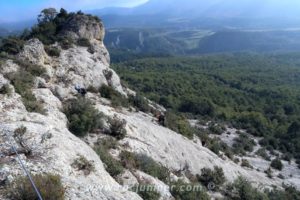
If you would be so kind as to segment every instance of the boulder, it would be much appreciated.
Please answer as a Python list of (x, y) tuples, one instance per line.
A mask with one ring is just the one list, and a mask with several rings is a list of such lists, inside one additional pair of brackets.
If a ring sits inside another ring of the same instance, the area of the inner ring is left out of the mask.
[(47, 54), (45, 51), (43, 43), (41, 42), (37, 39), (32, 39), (28, 41), (27, 41), (24, 46), (23, 51), (20, 52), (18, 56), (19, 59), (24, 61), (32, 63), (38, 65), (43, 65), (48, 62), (49, 59)]

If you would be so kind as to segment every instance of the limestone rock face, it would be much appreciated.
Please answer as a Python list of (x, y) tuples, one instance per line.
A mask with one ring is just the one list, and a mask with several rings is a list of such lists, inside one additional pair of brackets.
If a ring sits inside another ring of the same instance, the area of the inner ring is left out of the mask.
[(134, 174), (141, 183), (147, 184), (152, 186), (154, 190), (160, 194), (161, 196), (160, 200), (174, 200), (170, 192), (170, 187), (161, 181), (156, 178), (153, 177), (145, 173), (140, 171), (136, 171)]
[(5, 64), (4, 62), (3, 64), (0, 68), (0, 73), (2, 73), (2, 75), (3, 75), (16, 72), (19, 68), (20, 67), (11, 60), (6, 60)]
[(138, 182), (137, 178), (128, 170), (125, 170), (124, 173), (121, 174), (117, 177), (118, 181), (122, 183), (122, 185), (129, 188), (132, 188), (140, 183)]
[(90, 86), (99, 87), (103, 84), (107, 84), (107, 80), (102, 72), (103, 70), (108, 68), (105, 58), (101, 58), (105, 60), (98, 60), (83, 47), (76, 48), (72, 48), (66, 51), (63, 51), (58, 61), (59, 64), (55, 70), (55, 77), (62, 80), (67, 84), (75, 85), (78, 84), (86, 87)]
[[(44, 114), (32, 113), (27, 112), (23, 102), (21, 96), (14, 91), (11, 83), (5, 78), (8, 74), (16, 72), (22, 67), (21, 64), (12, 60), (7, 60), (3, 62), (0, 68), (0, 87), (5, 84), (9, 84), (12, 89), (12, 95), (0, 94), (0, 162), (1, 166), (0, 171), (0, 181), (11, 181), (16, 177), (24, 174), (17, 162), (14, 162), (14, 156), (6, 158), (2, 157), (2, 152), (9, 151), (11, 148), (4, 133), (7, 133), (12, 138), (15, 129), (25, 125), (27, 130), (24, 136), (27, 142), (33, 150), (34, 160), (22, 154), (22, 160), (28, 168), (33, 174), (46, 172), (60, 175), (62, 179), (63, 184), (66, 189), (66, 199), (79, 200), (85, 199), (88, 200), (96, 199), (103, 200), (142, 200), (137, 194), (124, 188), (111, 177), (105, 169), (103, 164), (100, 158), (89, 145), (79, 138), (73, 135), (68, 129), (68, 121), (63, 111), (63, 101), (74, 97), (78, 94), (74, 87), (78, 85), (85, 88), (92, 87), (98, 88), (104, 84), (109, 85), (124, 95), (126, 95), (126, 93), (121, 85), (119, 76), (109, 67), (110, 63), (109, 53), (103, 43), (104, 31), (102, 23), (88, 16), (77, 16), (70, 19), (68, 26), (64, 27), (65, 34), (69, 34), (75, 38), (86, 38), (90, 40), (94, 51), (91, 53), (87, 47), (80, 47), (75, 45), (71, 48), (64, 50), (58, 44), (52, 45), (61, 50), (60, 57), (54, 57), (48, 56), (44, 49), (44, 45), (37, 39), (32, 39), (26, 42), (22, 52), (19, 53), (16, 58), (24, 62), (38, 65), (45, 69), (46, 73), (35, 79), (32, 91), (37, 100), (41, 103), (45, 113)], [(78, 156), (82, 156), (94, 164), (95, 170), (88, 175), (86, 175), (71, 165)], [(14, 142), (14, 145), (18, 147), (18, 143)], [(4, 198), (0, 193), (0, 199)], [(111, 75), (107, 76), (108, 71)]]
[(0, 87), (1, 89), (4, 85), (8, 83), (8, 80), (4, 78), (2, 74), (0, 74)]
[[(59, 88), (59, 92), (63, 98), (75, 92), (73, 88), (77, 85), (86, 88), (91, 87), (98, 88), (102, 86), (103, 84), (112, 86), (117, 91), (126, 96), (126, 93), (121, 84), (119, 76), (109, 67), (110, 60), (108, 51), (101, 41), (92, 40), (92, 44), (95, 48), (93, 53), (89, 52), (87, 47), (78, 47), (78, 46), (65, 50), (61, 50), (60, 56), (57, 58), (48, 56), (44, 49), (44, 45), (37, 39), (33, 39), (26, 42), (24, 49), (18, 56), (20, 60), (41, 66), (46, 70), (46, 76), (48, 80), (48, 84), (39, 78), (36, 85), (42, 87), (49, 86), (56, 95), (58, 93), (54, 92)], [(3, 65), (2, 73), (5, 74), (16, 71), (20, 67), (12, 61), (8, 61)], [(111, 74), (109, 77), (105, 74), (108, 72)]]
[[(109, 107), (98, 104), (97, 108), (107, 115), (117, 115), (119, 118), (127, 121), (127, 130), (128, 136), (120, 142), (129, 148), (126, 150), (138, 153), (145, 154), (162, 164), (171, 170), (176, 171), (181, 170), (187, 166), (192, 174), (196, 175), (201, 173), (201, 169), (205, 167), (211, 169), (215, 166), (222, 167), (225, 176), (228, 181), (232, 182), (240, 176), (242, 176), (249, 180), (252, 184), (260, 188), (270, 188), (274, 185), (280, 188), (282, 183), (295, 185), (298, 188), (300, 188), (300, 182), (295, 180), (295, 176), (284, 180), (274, 177), (271, 179), (262, 171), (256, 171), (256, 169), (246, 169), (228, 159), (224, 160), (208, 149), (202, 146), (200, 139), (190, 140), (172, 131), (153, 122), (155, 120), (151, 116), (141, 112), (137, 113), (121, 112), (117, 112)], [(300, 177), (297, 173), (297, 179)]]
[(71, 17), (70, 17), (62, 29), (62, 30), (61, 34), (66, 35), (72, 38), (72, 39), (85, 38), (90, 40), (95, 39), (103, 42), (105, 30), (104, 32), (104, 27), (101, 21), (92, 16), (82, 15), (75, 15)]
[(28, 41), (27, 41), (22, 52), (18, 55), (19, 59), (30, 62), (34, 64), (40, 65), (44, 65), (49, 59), (44, 49), (44, 45), (37, 39), (32, 39)]
[[(90, 200), (94, 199), (105, 200), (115, 199), (120, 200), (142, 200), (138, 195), (122, 188), (106, 171), (98, 155), (84, 142), (68, 131), (67, 126), (67, 120), (64, 114), (60, 112), (61, 103), (52, 93), (49, 89), (35, 89), (34, 94), (39, 100), (43, 100), (43, 104), (46, 111), (46, 115), (34, 113), (28, 113), (23, 107), (18, 105), (22, 105), (22, 101), (17, 94), (10, 96), (0, 95), (0, 101), (3, 105), (4, 101), (7, 105), (1, 109), (0, 116), (0, 140), (1, 144), (0, 151), (4, 152), (10, 149), (11, 147), (4, 132), (12, 138), (14, 130), (24, 125), (27, 130), (24, 136), (27, 145), (30, 145), (34, 159), (22, 155), (22, 159), (26, 166), (33, 174), (47, 172), (58, 174), (62, 177), (62, 182), (66, 189), (66, 199), (79, 200), (85, 199)], [(0, 170), (3, 177), (13, 177), (21, 175), (24, 173), (17, 162), (5, 162), (1, 160), (3, 165)], [(95, 170), (87, 176), (73, 167), (72, 164), (78, 156), (83, 156), (88, 160), (94, 164)], [(14, 141), (14, 146), (19, 147), (19, 144)]]

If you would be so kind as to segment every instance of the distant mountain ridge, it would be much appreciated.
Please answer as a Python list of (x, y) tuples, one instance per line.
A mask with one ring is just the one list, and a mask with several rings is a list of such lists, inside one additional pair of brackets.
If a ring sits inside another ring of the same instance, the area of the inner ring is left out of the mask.
[(133, 13), (136, 14), (164, 14), (172, 16), (183, 16), (190, 17), (195, 16), (199, 14), (217, 3), (221, 1), (219, 0), (202, 1), (196, 0), (187, 0), (183, 2), (182, 0), (166, 0), (162, 1), (158, 0), (151, 0), (146, 3), (135, 8)]
[(166, 0), (162, 1), (158, 0), (151, 0), (141, 5), (133, 8), (113, 7), (101, 9), (93, 11), (91, 11), (102, 15), (110, 14), (125, 15), (148, 15), (161, 14), (173, 16), (182, 15), (191, 16), (192, 13), (199, 13), (204, 11), (217, 3), (221, 1), (222, 0), (213, 0), (206, 2), (202, 2), (198, 0), (187, 0), (183, 5), (181, 0)]
[[(162, 26), (174, 24), (174, 18), (178, 21), (186, 20), (184, 24), (189, 24), (201, 26), (213, 25), (219, 27), (239, 27), (241, 23), (245, 26), (256, 27), (292, 27), (299, 26), (300, 16), (300, 2), (289, 0), (286, 1), (274, 0), (213, 0), (209, 1), (193, 0), (167, 0), (162, 1), (158, 0), (150, 0), (144, 4), (133, 8), (113, 8), (91, 11), (105, 19), (108, 25), (114, 27), (129, 27), (133, 24), (136, 26), (145, 26), (145, 24), (149, 26)], [(154, 24), (153, 20), (157, 21)]]
[[(247, 28), (252, 29), (277, 28), (279, 29), (300, 27), (300, 1), (291, 0), (209, 0), (159, 0), (151, 0), (141, 5), (132, 8), (116, 7), (109, 7), (102, 9), (89, 10), (84, 12), (100, 16), (103, 20), (107, 28), (134, 27), (142, 28), (149, 27), (189, 27), (198, 27), (210, 29), (219, 29), (238, 28), (242, 29)], [(15, 30), (20, 30), (30, 27), (37, 21), (33, 20), (12, 23), (0, 23), (0, 27), (10, 31)]]
[(13, 33), (22, 31), (24, 29), (32, 27), (37, 21), (33, 19), (33, 20), (20, 21), (18, 22), (2, 23), (0, 21), (0, 29), (4, 30), (4, 29), (9, 32), (13, 32)]

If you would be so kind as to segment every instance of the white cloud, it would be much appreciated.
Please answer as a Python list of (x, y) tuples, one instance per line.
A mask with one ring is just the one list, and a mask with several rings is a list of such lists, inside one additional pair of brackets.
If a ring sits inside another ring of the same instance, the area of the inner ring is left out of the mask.
[(113, 6), (120, 6), (129, 7), (137, 5), (145, 2), (148, 0), (47, 0), (44, 4), (43, 6), (46, 7), (52, 6), (57, 8), (62, 7), (67, 8), (65, 9), (77, 10), (96, 9)]

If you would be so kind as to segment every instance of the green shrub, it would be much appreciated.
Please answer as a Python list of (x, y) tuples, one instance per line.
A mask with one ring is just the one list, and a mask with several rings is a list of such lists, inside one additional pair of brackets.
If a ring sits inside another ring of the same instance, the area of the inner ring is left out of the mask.
[(271, 166), (273, 168), (281, 171), (283, 169), (283, 165), (280, 159), (279, 158), (277, 158), (273, 160), (272, 159)]
[(103, 121), (102, 123), (103, 114), (96, 110), (93, 106), (91, 101), (87, 99), (80, 97), (79, 98), (71, 100), (64, 105), (64, 112), (66, 115), (69, 121), (69, 130), (74, 134), (77, 136), (81, 137), (85, 136), (88, 132), (94, 131), (103, 127)]
[(170, 191), (173, 197), (177, 200), (210, 200), (210, 198), (207, 193), (202, 187), (203, 186), (199, 185), (185, 183), (181, 180), (179, 178), (179, 180), (170, 184)]
[(201, 175), (198, 175), (198, 179), (204, 186), (208, 187), (210, 185), (208, 184), (213, 184), (216, 186), (215, 189), (218, 189), (218, 187), (223, 185), (225, 183), (226, 179), (224, 175), (223, 169), (219, 167), (215, 166), (214, 165), (214, 170), (212, 170), (208, 168), (203, 168), (201, 171)]
[(127, 121), (119, 119), (116, 115), (112, 118), (109, 118), (109, 122), (110, 128), (106, 133), (118, 139), (123, 139), (126, 135), (127, 132), (125, 128), (126, 126), (126, 122)]
[(138, 169), (139, 167), (138, 162), (136, 158), (136, 155), (133, 153), (126, 151), (122, 151), (120, 154), (120, 158), (123, 166), (128, 169), (132, 170), (134, 169)]
[(83, 171), (85, 175), (88, 175), (95, 170), (94, 164), (90, 161), (89, 161), (83, 156), (79, 156), (78, 158), (74, 160), (74, 162), (70, 165), (80, 171)]
[(57, 26), (53, 21), (50, 21), (46, 22), (42, 22), (32, 27), (31, 31), (29, 35), (26, 39), (35, 38), (39, 39), (43, 44), (48, 45), (53, 44), (56, 40), (57, 42), (56, 32)]
[[(44, 200), (64, 200), (65, 198), (64, 199), (65, 190), (58, 175), (48, 174), (37, 174), (39, 175), (34, 175), (32, 176), (33, 180), (35, 183)], [(37, 196), (31, 185), (30, 181), (29, 181), (28, 177), (20, 177), (15, 180), (14, 181), (8, 190), (8, 195), (11, 199), (18, 200), (38, 200)]]
[(90, 85), (87, 89), (88, 92), (93, 93), (98, 93), (99, 92), (97, 88), (93, 86)]
[(178, 131), (177, 123), (176, 123), (178, 119), (178, 116), (174, 113), (170, 111), (167, 111), (165, 114), (165, 118), (164, 123), (163, 125), (174, 131)]
[[(68, 38), (62, 37), (60, 33), (61, 33), (62, 28), (67, 24), (65, 23), (69, 23), (71, 17), (75, 17), (79, 15), (83, 15), (85, 14), (79, 12), (75, 13), (68, 13), (66, 10), (62, 9), (58, 13), (55, 9), (51, 8), (49, 8), (42, 10), (42, 11), (39, 15), (38, 20), (38, 24), (35, 25), (28, 34), (23, 34), (22, 38), (28, 39), (33, 38), (37, 38), (42, 42), (47, 45), (49, 45), (55, 43), (56, 41), (60, 41), (61, 45), (62, 45), (63, 49), (67, 49), (71, 47), (71, 46), (74, 42), (72, 41)], [(87, 43), (86, 39), (81, 38), (77, 41), (79, 45), (87, 45)], [(95, 20), (96, 18), (95, 17), (91, 17), (88, 15), (91, 20)]]
[(0, 89), (0, 94), (5, 94), (9, 96), (12, 94), (12, 88), (8, 85), (10, 84), (4, 84)]
[(113, 98), (111, 100), (111, 105), (116, 108), (119, 107), (128, 107), (129, 103), (128, 105), (128, 98), (127, 100), (124, 96), (120, 95), (116, 95), (118, 96), (113, 96)]
[(179, 133), (184, 136), (190, 139), (193, 139), (194, 134), (194, 130), (191, 126), (187, 120), (188, 119), (182, 118), (177, 121), (178, 133)]
[(286, 153), (282, 155), (282, 159), (286, 161), (291, 162), (292, 158), (293, 158), (292, 154), (288, 153)]
[(253, 168), (251, 164), (250, 164), (248, 160), (244, 159), (242, 159), (241, 166), (244, 167), (251, 168), (252, 169)]
[(34, 112), (42, 114), (46, 114), (45, 113), (42, 103), (38, 101), (31, 91), (32, 90), (29, 90), (22, 92), (22, 95), (21, 93), (23, 103), (25, 106), (27, 111), (30, 112)]
[(79, 38), (77, 41), (77, 45), (79, 46), (86, 47), (90, 47), (91, 45), (90, 41), (88, 40), (90, 39), (84, 38)]
[(222, 142), (221, 140), (217, 138), (214, 138), (210, 140), (208, 144), (208, 147), (211, 151), (220, 156), (221, 156), (223, 155), (219, 153), (221, 152), (224, 152), (227, 157), (231, 159), (233, 158), (233, 153), (230, 148), (231, 147), (228, 147), (226, 143)]
[(196, 115), (208, 116), (213, 117), (215, 114), (215, 107), (211, 101), (205, 98), (196, 99), (190, 98), (185, 98), (187, 99), (183, 99), (179, 109), (180, 112), (185, 112), (192, 113)]
[(213, 152), (218, 155), (220, 155), (220, 151), (224, 152), (226, 156), (230, 159), (233, 159), (233, 154), (232, 150), (227, 144), (223, 142), (218, 138), (210, 138), (206, 130), (202, 130), (196, 129), (196, 134), (201, 140), (203, 145), (209, 149)]
[(169, 177), (169, 170), (165, 167), (160, 164), (159, 164), (151, 158), (146, 155), (142, 154), (139, 154), (135, 156), (138, 163), (139, 169), (150, 175), (159, 179), (164, 182), (167, 182)]
[(103, 138), (99, 139), (96, 143), (97, 146), (101, 145), (104, 148), (108, 150), (111, 149), (116, 149), (118, 145), (118, 144), (117, 140), (112, 137), (106, 137), (108, 138)]
[(130, 96), (129, 101), (131, 104), (132, 105), (139, 110), (143, 112), (147, 112), (146, 113), (150, 111), (150, 107), (147, 100), (142, 96), (138, 94), (135, 95), (137, 96)]
[(128, 169), (138, 169), (150, 175), (159, 179), (164, 182), (167, 182), (169, 178), (169, 171), (167, 168), (156, 162), (151, 158), (146, 155), (142, 154), (135, 154), (125, 151), (123, 151), (120, 155), (121, 160), (124, 167)]
[(284, 190), (280, 190), (276, 189), (266, 191), (270, 200), (299, 200), (300, 198), (300, 193), (295, 187), (291, 186), (284, 186)]
[(253, 139), (249, 138), (249, 136), (245, 133), (240, 133), (238, 138), (235, 138), (235, 143), (233, 145), (233, 150), (235, 154), (240, 154), (244, 155), (246, 151), (248, 152), (252, 152), (254, 147), (256, 144), (256, 143)]
[(142, 197), (143, 200), (159, 200), (161, 196), (160, 193), (157, 192), (155, 186), (153, 185), (141, 184), (137, 186), (133, 187), (135, 188), (130, 189), (135, 192), (141, 197)]
[(47, 46), (45, 46), (45, 50), (48, 55), (52, 57), (59, 57), (61, 52), (59, 48), (55, 47)]
[(117, 92), (111, 87), (103, 84), (100, 88), (99, 91), (101, 95), (101, 97), (109, 99), (112, 99), (113, 96), (116, 95)]
[(8, 75), (8, 80), (9, 78), (11, 82), (14, 87), (16, 92), (21, 95), (23, 103), (26, 108), (28, 112), (35, 112), (43, 114), (44, 110), (41, 103), (37, 101), (36, 97), (33, 94), (31, 88), (33, 87), (34, 81), (34, 76), (30, 73), (22, 69), (22, 70), (15, 73), (11, 74)]
[(106, 139), (99, 141), (94, 148), (95, 152), (99, 155), (102, 162), (104, 163), (106, 171), (113, 177), (115, 177), (122, 173), (123, 173), (124, 169), (120, 161), (119, 161), (115, 159), (110, 155), (109, 150), (116, 147), (116, 143), (112, 141), (115, 141), (113, 140)]
[(61, 44), (62, 49), (67, 50), (73, 47), (74, 41), (73, 42), (72, 38), (62, 37), (64, 38), (60, 38), (59, 41), (60, 46)]
[(2, 46), (0, 47), (0, 51), (3, 51), (9, 54), (11, 54), (15, 55), (21, 52), (25, 43), (25, 41), (17, 37), (12, 37), (14, 36), (10, 37), (9, 37), (2, 40)]
[(127, 99), (121, 94), (115, 90), (111, 87), (106, 85), (102, 85), (99, 91), (101, 95), (101, 97), (106, 98), (111, 100), (111, 102), (112, 106), (117, 107), (121, 106), (126, 107), (128, 107), (128, 99)]
[(256, 155), (260, 156), (266, 160), (270, 160), (270, 157), (267, 153), (265, 148), (260, 148), (260, 149), (256, 151)]
[(268, 199), (267, 195), (261, 192), (257, 189), (252, 187), (252, 185), (245, 179), (241, 177), (240, 177), (234, 181), (234, 183), (227, 185), (226, 190), (227, 191), (226, 195), (226, 199), (241, 200), (268, 200)]
[(227, 129), (223, 126), (222, 126), (215, 124), (210, 124), (208, 129), (214, 134), (220, 135)]
[(175, 113), (168, 111), (165, 115), (164, 125), (170, 129), (190, 139), (192, 139), (194, 135), (194, 129), (191, 127), (189, 123), (184, 117), (176, 115)]
[(42, 67), (42, 66), (30, 63), (30, 62), (22, 60), (18, 60), (16, 59), (13, 61), (21, 67), (21, 71), (24, 70), (29, 73), (33, 76), (35, 77), (37, 76), (41, 76), (46, 72), (45, 68)]
[(234, 159), (234, 154), (231, 148), (225, 143), (221, 141), (220, 142), (221, 149), (228, 158), (232, 160)]

